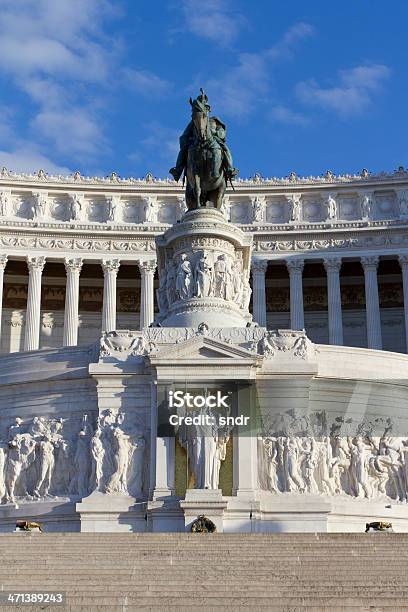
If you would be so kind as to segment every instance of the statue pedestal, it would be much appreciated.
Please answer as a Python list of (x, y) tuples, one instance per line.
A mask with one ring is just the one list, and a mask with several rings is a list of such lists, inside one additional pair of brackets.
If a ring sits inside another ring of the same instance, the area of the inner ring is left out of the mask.
[(147, 530), (146, 525), (146, 502), (137, 502), (135, 498), (130, 496), (105, 494), (97, 491), (95, 491), (76, 505), (76, 510), (80, 515), (80, 532), (144, 532)]
[(252, 319), (248, 309), (251, 291), (249, 283), (252, 241), (252, 237), (233, 224), (227, 222), (224, 216), (219, 210), (212, 208), (203, 208), (187, 212), (179, 222), (167, 230), (163, 235), (156, 238), (160, 284), (157, 294), (160, 313), (155, 322), (163, 327), (196, 328), (203, 322), (209, 327), (244, 327), (251, 325)]
[(224, 500), (220, 489), (213, 490), (207, 489), (188, 489), (186, 492), (185, 500), (180, 502), (180, 507), (184, 510), (185, 531), (190, 533), (192, 523), (201, 515), (203, 515), (211, 520), (216, 526), (217, 532), (223, 532), (223, 524), (224, 512), (227, 507), (227, 501)]

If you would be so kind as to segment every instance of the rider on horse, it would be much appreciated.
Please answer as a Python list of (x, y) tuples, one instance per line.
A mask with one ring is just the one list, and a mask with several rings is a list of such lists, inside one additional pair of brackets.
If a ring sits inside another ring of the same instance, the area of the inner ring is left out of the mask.
[[(216, 117), (211, 117), (209, 121), (212, 139), (206, 144), (213, 153), (212, 174), (213, 178), (217, 178), (217, 161), (221, 154), (222, 164), (226, 178), (231, 180), (238, 174), (238, 170), (233, 167), (232, 155), (226, 143), (226, 125)], [(173, 175), (174, 179), (178, 181), (185, 170), (187, 165), (188, 150), (192, 143), (194, 136), (194, 126), (193, 121), (190, 121), (179, 140), (180, 144), (180, 150), (175, 167), (171, 168), (169, 172)], [(203, 91), (193, 102), (190, 100), (193, 110), (204, 110), (208, 113), (211, 109), (207, 97)]]

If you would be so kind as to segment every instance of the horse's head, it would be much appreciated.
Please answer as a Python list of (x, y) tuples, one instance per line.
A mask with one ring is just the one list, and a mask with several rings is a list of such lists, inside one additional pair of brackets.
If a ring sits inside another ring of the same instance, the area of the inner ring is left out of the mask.
[(210, 107), (208, 103), (208, 97), (201, 88), (201, 94), (193, 101), (190, 97), (190, 102), (192, 109), (192, 119), (194, 126), (195, 130), (199, 140), (203, 142), (208, 138), (209, 124), (209, 115)]
[(207, 139), (208, 135), (208, 126), (209, 128), (208, 114), (200, 111), (196, 112), (193, 109), (192, 118), (195, 130), (199, 140), (203, 142)]

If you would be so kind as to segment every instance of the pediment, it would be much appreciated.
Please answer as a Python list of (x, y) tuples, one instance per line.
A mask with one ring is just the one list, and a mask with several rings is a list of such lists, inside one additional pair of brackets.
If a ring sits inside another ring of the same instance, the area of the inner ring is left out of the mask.
[(235, 346), (229, 343), (217, 340), (204, 336), (198, 336), (173, 345), (164, 347), (154, 355), (154, 359), (162, 359), (165, 357), (172, 361), (200, 359), (207, 360), (215, 359), (217, 360), (224, 359), (228, 360), (235, 359), (237, 360), (248, 359), (252, 360), (257, 357), (251, 352), (244, 348)]

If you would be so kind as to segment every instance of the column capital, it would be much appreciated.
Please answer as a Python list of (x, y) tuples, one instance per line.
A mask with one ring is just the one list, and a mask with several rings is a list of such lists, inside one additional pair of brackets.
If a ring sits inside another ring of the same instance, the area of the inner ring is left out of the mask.
[(403, 254), (405, 255), (399, 255), (398, 260), (400, 265), (402, 269), (403, 270), (408, 268), (408, 254)]
[(342, 258), (340, 257), (329, 257), (323, 259), (323, 263), (327, 273), (337, 271), (335, 272), (339, 272), (341, 268), (342, 264)]
[(379, 261), (379, 257), (377, 256), (369, 256), (365, 257), (361, 257), (360, 261), (364, 270), (365, 271), (376, 270), (378, 266)]
[(268, 260), (262, 259), (253, 259), (251, 263), (251, 270), (252, 272), (265, 274), (268, 266)]
[(76, 272), (74, 271), (80, 272), (82, 268), (83, 262), (82, 258), (64, 258), (64, 263), (66, 271), (67, 274), (71, 272)]
[(46, 258), (44, 256), (40, 256), (34, 257), (28, 256), (27, 259), (27, 264), (30, 272), (35, 271), (39, 271), (42, 273), (43, 270), (46, 262)]
[(156, 260), (139, 260), (137, 263), (141, 274), (147, 274), (149, 273), (154, 274), (155, 270), (156, 270), (157, 264)]
[(290, 259), (286, 261), (286, 265), (288, 269), (289, 273), (294, 272), (301, 272), (303, 271), (304, 263), (304, 259)]
[(120, 266), (120, 260), (118, 259), (103, 259), (101, 264), (104, 273), (113, 273), (117, 274), (119, 270)]
[(7, 255), (3, 254), (4, 255), (0, 255), (0, 269), (4, 270), (6, 266), (8, 259)]

